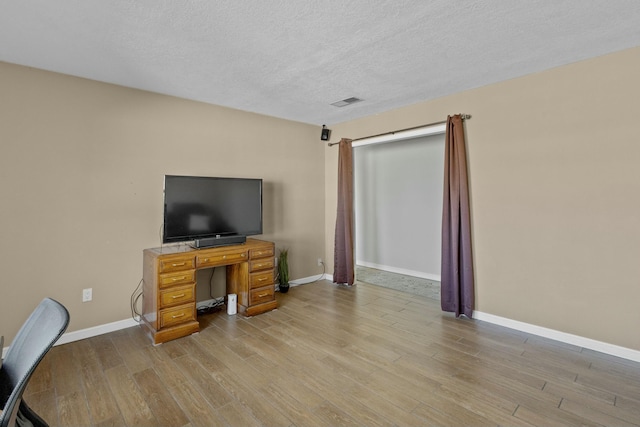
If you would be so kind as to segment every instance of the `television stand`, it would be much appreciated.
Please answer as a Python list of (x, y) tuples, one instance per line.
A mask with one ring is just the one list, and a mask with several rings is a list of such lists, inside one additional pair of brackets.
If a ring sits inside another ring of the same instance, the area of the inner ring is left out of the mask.
[(249, 238), (245, 243), (212, 248), (198, 249), (185, 246), (173, 246), (145, 249), (143, 253), (143, 303), (140, 324), (155, 345), (189, 335), (199, 331), (195, 298), (196, 270), (221, 266), (226, 266), (226, 293), (237, 295), (238, 312), (247, 316), (257, 315), (277, 308), (274, 283), (275, 277), (275, 247), (273, 242)]
[(241, 244), (246, 242), (246, 236), (242, 235), (229, 235), (225, 236), (219, 236), (208, 238), (194, 240), (194, 248), (205, 248), (222, 246), (226, 246), (236, 244)]

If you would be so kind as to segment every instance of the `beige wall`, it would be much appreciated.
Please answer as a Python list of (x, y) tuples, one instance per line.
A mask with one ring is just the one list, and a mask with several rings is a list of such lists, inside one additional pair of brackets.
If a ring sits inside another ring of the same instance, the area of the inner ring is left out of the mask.
[[(467, 113), (473, 116), (466, 124), (470, 177), (476, 287), (476, 309), (482, 312), (557, 330), (640, 351), (640, 309), (640, 129), (637, 118), (640, 113), (640, 47), (620, 52), (354, 121), (332, 126), (332, 141), (343, 137), (356, 138), (443, 120), (448, 114)], [(336, 204), (337, 147), (325, 148), (326, 236), (328, 271), (333, 272), (333, 233)]]
[[(162, 190), (164, 173), (264, 178), (264, 239), (275, 241), (277, 248), (290, 248), (291, 277), (295, 279), (318, 274), (317, 258), (324, 256), (324, 179), (323, 146), (319, 140), (319, 127), (169, 97), (8, 64), (0, 62), (0, 264), (2, 271), (0, 306), (0, 332), (9, 343), (32, 309), (46, 296), (56, 298), (70, 310), (72, 320), (68, 332), (126, 319), (130, 316), (129, 299), (142, 277), (142, 248), (159, 246), (162, 220)], [(93, 287), (93, 302), (81, 303), (81, 290)]]

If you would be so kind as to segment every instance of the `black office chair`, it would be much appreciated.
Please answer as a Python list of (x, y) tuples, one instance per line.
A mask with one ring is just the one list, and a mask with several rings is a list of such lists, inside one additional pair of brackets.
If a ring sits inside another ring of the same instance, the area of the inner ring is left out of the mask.
[(19, 425), (29, 425), (29, 421), (33, 426), (47, 426), (46, 422), (30, 409), (22, 399), (22, 395), (34, 371), (45, 355), (64, 332), (68, 326), (70, 317), (66, 308), (55, 300), (46, 297), (36, 308), (23, 325), (12, 342), (0, 367), (0, 407), (2, 411), (0, 415), (0, 427), (13, 427)]

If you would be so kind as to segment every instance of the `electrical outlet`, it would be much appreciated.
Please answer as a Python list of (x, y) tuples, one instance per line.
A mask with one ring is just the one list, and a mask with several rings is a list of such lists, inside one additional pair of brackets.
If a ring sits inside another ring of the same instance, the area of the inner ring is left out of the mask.
[(92, 288), (87, 288), (82, 290), (82, 302), (87, 302), (92, 301)]
[(317, 260), (317, 264), (318, 266), (322, 266), (323, 265), (323, 261), (322, 258), (318, 258)]

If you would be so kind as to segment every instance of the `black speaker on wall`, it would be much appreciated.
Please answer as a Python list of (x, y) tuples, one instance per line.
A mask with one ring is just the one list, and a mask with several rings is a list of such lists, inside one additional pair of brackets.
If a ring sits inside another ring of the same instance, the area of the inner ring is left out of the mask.
[(326, 126), (324, 125), (322, 126), (321, 135), (321, 140), (324, 141), (328, 141), (330, 138), (331, 130), (326, 128)]

